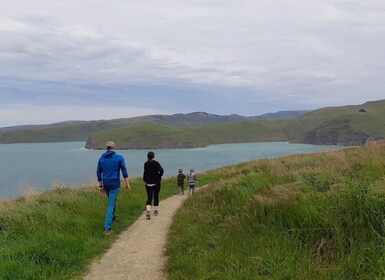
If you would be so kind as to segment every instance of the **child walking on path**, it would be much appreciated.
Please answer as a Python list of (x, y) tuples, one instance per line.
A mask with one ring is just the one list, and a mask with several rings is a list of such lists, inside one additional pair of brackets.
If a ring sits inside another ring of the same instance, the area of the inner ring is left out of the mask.
[(187, 177), (189, 185), (189, 190), (190, 194), (194, 193), (195, 187), (197, 181), (197, 177), (194, 171), (194, 169), (190, 169), (190, 171)]
[(178, 169), (177, 182), (177, 183), (179, 194), (184, 194), (184, 181), (186, 177), (183, 173), (183, 169)]

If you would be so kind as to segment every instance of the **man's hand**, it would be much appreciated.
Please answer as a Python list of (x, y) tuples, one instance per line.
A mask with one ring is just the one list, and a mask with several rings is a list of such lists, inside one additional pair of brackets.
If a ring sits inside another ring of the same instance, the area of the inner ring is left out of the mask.
[(105, 193), (105, 191), (103, 187), (99, 187), (99, 192), (102, 197)]
[(125, 187), (127, 191), (130, 191), (130, 186), (128, 177), (126, 178), (124, 178), (125, 183)]

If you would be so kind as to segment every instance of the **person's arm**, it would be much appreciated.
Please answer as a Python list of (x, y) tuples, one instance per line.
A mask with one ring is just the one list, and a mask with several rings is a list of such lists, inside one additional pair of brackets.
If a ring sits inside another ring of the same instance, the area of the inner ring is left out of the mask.
[(146, 173), (147, 175), (146, 170), (146, 162), (144, 165), (143, 177), (143, 181), (146, 182)]
[(128, 177), (127, 177), (125, 178), (124, 179), (125, 183), (125, 187), (129, 192), (130, 190), (130, 186)]
[(130, 190), (130, 187), (128, 178), (128, 174), (124, 158), (122, 156), (121, 165), (121, 169), (122, 173), (125, 183), (125, 188), (128, 190)]
[(97, 170), (97, 178), (99, 187), (99, 191), (101, 195), (103, 195), (105, 191), (104, 190), (102, 182), (102, 168), (100, 160), (98, 161)]
[(98, 160), (97, 169), (96, 173), (98, 182), (99, 182), (99, 186), (102, 186), (102, 168), (100, 160)]
[(158, 161), (158, 173), (160, 177), (162, 177), (164, 173), (164, 170)]

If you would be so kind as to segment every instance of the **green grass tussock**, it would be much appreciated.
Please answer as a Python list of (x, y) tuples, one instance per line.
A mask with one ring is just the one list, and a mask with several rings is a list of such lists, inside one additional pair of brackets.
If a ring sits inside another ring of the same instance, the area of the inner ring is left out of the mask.
[(197, 193), (187, 201), (175, 217), (169, 237), (167, 248), (169, 279), (381, 279), (385, 277), (384, 247), (385, 227), (385, 198), (384, 194), (385, 166), (385, 146), (369, 146), (364, 148), (350, 149), (337, 152), (293, 156), (271, 160), (256, 161), (210, 171), (200, 177), (215, 178), (205, 190)]

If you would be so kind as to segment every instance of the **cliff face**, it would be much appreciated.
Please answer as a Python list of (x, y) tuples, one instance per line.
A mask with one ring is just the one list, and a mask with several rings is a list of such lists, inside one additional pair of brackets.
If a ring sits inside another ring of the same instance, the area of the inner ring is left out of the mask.
[(85, 148), (88, 149), (103, 149), (103, 146), (102, 148), (101, 143), (98, 142), (94, 137), (90, 136), (89, 136), (85, 145)]
[(354, 129), (349, 121), (345, 120), (337, 122), (326, 123), (307, 133), (304, 139), (304, 143), (312, 144), (327, 145), (355, 146), (360, 146), (364, 145), (371, 136), (364, 132), (360, 130)]
[(305, 139), (304, 143), (310, 144), (325, 145), (329, 145), (352, 146), (360, 146), (365, 145), (370, 136), (362, 132), (346, 131), (334, 131), (330, 133), (325, 133), (316, 131), (308, 134)]

